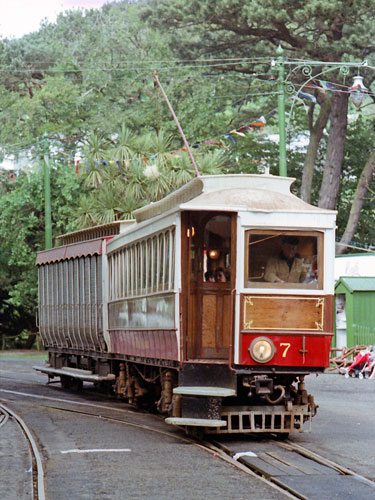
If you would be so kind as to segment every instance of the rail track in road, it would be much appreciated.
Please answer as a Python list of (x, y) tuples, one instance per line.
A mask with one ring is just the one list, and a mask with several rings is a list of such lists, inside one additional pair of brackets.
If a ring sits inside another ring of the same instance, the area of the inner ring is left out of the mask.
[(31, 431), (25, 422), (15, 412), (5, 405), (0, 403), (0, 427), (8, 425), (11, 420), (15, 422), (27, 441), (31, 458), (31, 469), (32, 473), (31, 476), (32, 480), (31, 491), (31, 498), (34, 500), (45, 500), (44, 472), (43, 469), (42, 457)]
[(72, 413), (79, 415), (99, 418), (104, 421), (111, 421), (173, 437), (201, 448), (248, 474), (256, 477), (279, 491), (284, 493), (287, 498), (307, 500), (343, 500), (355, 498), (357, 500), (375, 497), (375, 482), (370, 480), (299, 445), (290, 440), (282, 441), (241, 436), (237, 438), (220, 436), (210, 441), (197, 440), (191, 437), (182, 435), (175, 429), (168, 431), (162, 420), (155, 416), (152, 425), (146, 425), (129, 420), (126, 416), (137, 412), (131, 408), (117, 408), (111, 405), (38, 395), (15, 391), (0, 389), (0, 395), (6, 393), (21, 397), (38, 398), (48, 409)]
[[(214, 447), (211, 443), (198, 440), (192, 437), (184, 435), (178, 429), (174, 428), (167, 430), (166, 425), (161, 417), (155, 415), (154, 426), (137, 423), (126, 420), (126, 414), (142, 413), (144, 415), (151, 415), (148, 413), (140, 412), (133, 408), (117, 408), (106, 405), (61, 398), (56, 398), (49, 396), (44, 396), (0, 388), (0, 402), (2, 398), (2, 394), (12, 395), (18, 398), (23, 398), (28, 397), (38, 399), (48, 409), (89, 417), (98, 418), (102, 421), (107, 421), (119, 423), (140, 429), (153, 432), (174, 438), (197, 447), (215, 456), (245, 473), (270, 486), (281, 493), (287, 498), (294, 500), (297, 498), (267, 479), (260, 476), (252, 470), (234, 459), (224, 451)], [(71, 405), (76, 405), (75, 409)], [(116, 412), (117, 416), (112, 415)]]
[(283, 441), (264, 439), (254, 439), (250, 442), (239, 439), (232, 438), (225, 440), (216, 440), (211, 443), (212, 449), (221, 450), (258, 474), (287, 491), (299, 499), (306, 500), (350, 500), (354, 499), (361, 500), (375, 497), (375, 482), (312, 451), (289, 440)]

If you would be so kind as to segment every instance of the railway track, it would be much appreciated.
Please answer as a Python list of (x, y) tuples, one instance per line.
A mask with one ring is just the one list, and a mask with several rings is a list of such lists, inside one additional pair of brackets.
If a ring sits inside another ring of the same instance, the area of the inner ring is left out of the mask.
[(166, 435), (201, 448), (251, 476), (257, 476), (259, 480), (266, 483), (284, 494), (286, 498), (308, 500), (343, 500), (356, 498), (358, 500), (371, 498), (375, 497), (375, 486), (374, 482), (297, 444), (290, 440), (283, 441), (227, 436), (207, 441), (202, 441), (183, 435), (174, 429), (169, 431), (161, 420), (156, 417), (152, 425), (146, 425), (128, 420), (127, 415), (134, 414), (134, 409), (115, 408), (110, 405), (100, 404), (36, 395), (6, 390), (4, 392), (25, 397), (38, 398), (42, 404), (50, 409), (101, 419), (103, 421), (111, 421)]
[(296, 498), (304, 500), (339, 500), (366, 499), (375, 497), (375, 482), (312, 451), (289, 440), (285, 441), (254, 439), (250, 441), (232, 439), (225, 440), (216, 440), (208, 444), (213, 450), (220, 450), (257, 474), (290, 493)]
[(27, 425), (22, 419), (22, 418), (7, 406), (0, 403), (0, 428), (10, 424), (10, 422), (14, 421), (26, 439), (29, 448), (31, 459), (31, 476), (30, 497), (34, 500), (45, 500), (44, 472), (43, 467), (42, 458), (35, 440), (30, 430)]

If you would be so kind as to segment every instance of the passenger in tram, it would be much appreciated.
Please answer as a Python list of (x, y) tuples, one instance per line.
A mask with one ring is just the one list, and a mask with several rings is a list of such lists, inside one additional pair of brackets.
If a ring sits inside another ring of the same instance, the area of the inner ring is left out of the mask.
[(204, 277), (205, 275), (205, 281), (208, 282), (215, 282), (216, 280), (215, 281), (215, 276), (213, 272), (211, 271), (206, 271)]
[(280, 253), (277, 257), (270, 257), (267, 262), (264, 276), (264, 280), (268, 282), (281, 283), (303, 283), (306, 277), (306, 270), (302, 260), (297, 256), (297, 249), (299, 242), (299, 238), (292, 236), (285, 236), (282, 240), (282, 245)]
[(220, 267), (216, 269), (215, 276), (215, 281), (218, 282), (224, 283), (227, 282), (227, 277), (226, 277), (224, 269), (221, 267)]

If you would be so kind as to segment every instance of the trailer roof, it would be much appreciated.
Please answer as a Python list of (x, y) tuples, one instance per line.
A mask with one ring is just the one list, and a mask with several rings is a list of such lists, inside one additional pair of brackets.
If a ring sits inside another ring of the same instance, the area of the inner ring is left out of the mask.
[(57, 243), (63, 245), (85, 241), (112, 236), (119, 234), (124, 231), (127, 227), (135, 222), (134, 220), (120, 220), (118, 221), (113, 221), (109, 223), (95, 226), (79, 230), (73, 232), (58, 236), (56, 239)]
[[(38, 265), (46, 264), (79, 257), (85, 257), (91, 255), (101, 255), (103, 248), (103, 238), (93, 240), (57, 247), (42, 251), (37, 254), (36, 263)], [(112, 237), (104, 239), (109, 239)]]

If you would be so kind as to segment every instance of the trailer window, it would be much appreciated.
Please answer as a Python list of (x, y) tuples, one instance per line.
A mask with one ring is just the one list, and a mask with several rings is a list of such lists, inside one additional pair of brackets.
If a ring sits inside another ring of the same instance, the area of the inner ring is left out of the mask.
[(321, 289), (323, 285), (323, 234), (317, 231), (312, 232), (280, 231), (270, 231), (248, 230), (246, 234), (246, 252), (247, 258), (245, 264), (245, 287), (284, 288), (312, 288)]

